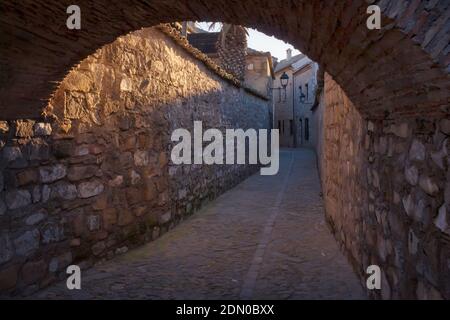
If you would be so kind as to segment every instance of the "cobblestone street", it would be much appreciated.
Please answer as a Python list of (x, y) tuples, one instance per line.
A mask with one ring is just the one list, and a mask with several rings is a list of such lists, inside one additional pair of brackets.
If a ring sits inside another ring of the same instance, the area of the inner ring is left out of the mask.
[(87, 270), (82, 273), (82, 290), (68, 291), (64, 281), (35, 294), (32, 298), (45, 299), (240, 299), (364, 299), (365, 295), (359, 282), (351, 267), (339, 250), (325, 223), (319, 181), (314, 153), (306, 149), (294, 150), (283, 150), (280, 155), (280, 173), (275, 176), (263, 176), (256, 174), (214, 201), (159, 239)]

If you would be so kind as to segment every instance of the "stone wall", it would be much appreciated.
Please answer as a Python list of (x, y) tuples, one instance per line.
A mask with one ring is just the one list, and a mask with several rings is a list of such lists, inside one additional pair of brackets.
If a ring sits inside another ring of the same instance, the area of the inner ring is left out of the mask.
[(203, 204), (241, 181), (256, 170), (253, 166), (174, 166), (170, 164), (171, 134), (176, 127), (192, 128), (194, 120), (202, 120), (204, 128), (265, 128), (269, 126), (268, 101), (252, 94), (220, 76), (165, 34), (155, 29), (144, 29), (116, 40), (83, 61), (69, 73), (49, 103), (44, 120), (0, 121), (0, 294), (30, 293), (66, 275), (65, 268), (68, 264), (78, 264), (84, 268), (158, 237), (198, 209)]
[(449, 226), (450, 194), (450, 142), (450, 118), (417, 117), (377, 120), (363, 118), (339, 86), (327, 74), (325, 84), (324, 107), (324, 141), (319, 153), (323, 154), (320, 164), (327, 218), (336, 237), (361, 277), (364, 287), (366, 278), (365, 269), (372, 264), (379, 265), (383, 272), (381, 292), (371, 292), (372, 296), (385, 299), (394, 298), (423, 299), (450, 298), (450, 230)]

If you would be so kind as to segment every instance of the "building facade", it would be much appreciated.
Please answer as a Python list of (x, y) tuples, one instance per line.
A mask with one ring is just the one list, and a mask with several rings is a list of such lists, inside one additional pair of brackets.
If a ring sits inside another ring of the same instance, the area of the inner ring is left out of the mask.
[(272, 85), (274, 77), (273, 60), (270, 52), (263, 52), (248, 48), (247, 44), (245, 28), (238, 26), (232, 26), (228, 28), (225, 36), (223, 35), (224, 31), (216, 32), (208, 32), (198, 28), (194, 29), (195, 24), (189, 29), (190, 24), (184, 24), (184, 29), (188, 40), (190, 44), (201, 51), (225, 70), (234, 76), (248, 87), (253, 89), (265, 96), (270, 97), (272, 93)]
[(275, 70), (275, 78), (273, 88), (273, 116), (274, 120), (273, 127), (279, 129), (280, 137), (280, 146), (293, 148), (298, 147), (312, 147), (314, 143), (313, 113), (311, 109), (314, 105), (317, 82), (317, 75), (318, 65), (303, 54), (292, 56), (292, 51), (288, 49), (286, 58), (276, 65)]
[(246, 58), (245, 84), (250, 87), (265, 95), (269, 96), (272, 94), (272, 90), (271, 90), (275, 76), (273, 66), (273, 61), (270, 52), (262, 52), (249, 48), (248, 47)]
[(296, 137), (296, 147), (313, 147), (315, 143), (316, 137), (313, 118), (314, 116), (312, 109), (315, 101), (315, 95), (317, 84), (317, 78), (318, 64), (306, 57), (293, 64), (295, 72), (293, 72), (295, 87), (294, 85), (295, 95), (294, 93), (295, 101), (294, 100), (295, 108), (295, 121), (297, 128), (295, 131)]

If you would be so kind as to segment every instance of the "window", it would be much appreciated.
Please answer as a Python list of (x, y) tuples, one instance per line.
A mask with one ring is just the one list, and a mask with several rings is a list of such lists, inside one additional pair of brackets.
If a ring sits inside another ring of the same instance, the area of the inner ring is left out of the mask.
[(306, 96), (306, 101), (309, 101), (309, 84), (305, 84)]
[(249, 70), (253, 70), (254, 68), (254, 67), (253, 63), (249, 63), (251, 64), (248, 64), (247, 69)]
[(309, 141), (309, 119), (307, 118), (305, 118), (305, 140), (308, 141)]

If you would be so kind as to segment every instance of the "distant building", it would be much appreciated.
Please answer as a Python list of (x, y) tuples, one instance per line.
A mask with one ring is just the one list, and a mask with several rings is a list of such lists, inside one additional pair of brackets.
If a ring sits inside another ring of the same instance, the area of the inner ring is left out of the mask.
[(294, 69), (295, 95), (295, 117), (297, 126), (296, 135), (296, 147), (313, 147), (316, 140), (313, 117), (313, 112), (312, 108), (315, 101), (315, 95), (317, 83), (317, 78), (318, 64), (314, 62), (307, 57), (304, 58), (293, 64)]
[(315, 138), (313, 135), (312, 107), (315, 100), (315, 93), (317, 81), (316, 77), (318, 65), (303, 54), (292, 56), (292, 50), (288, 49), (286, 58), (278, 63), (275, 68), (275, 78), (273, 88), (273, 106), (274, 128), (278, 128), (280, 133), (280, 146), (285, 147), (312, 147)]
[(206, 54), (220, 66), (228, 72), (232, 74), (239, 80), (244, 81), (247, 49), (247, 41), (245, 28), (238, 26), (234, 26), (226, 33), (224, 41), (222, 38), (222, 32), (192, 32), (187, 34), (187, 38), (191, 45), (197, 48), (201, 51)]
[(274, 78), (275, 78), (272, 56), (271, 56), (270, 52), (262, 52), (249, 48), (247, 48), (246, 62), (245, 81), (246, 85), (252, 88), (265, 95), (270, 96), (272, 94), (271, 90)]
[(184, 29), (189, 43), (201, 51), (220, 66), (250, 87), (263, 94), (270, 97), (272, 93), (271, 89), (274, 75), (273, 59), (270, 52), (261, 52), (247, 47), (246, 33), (244, 28), (237, 26), (233, 26), (226, 35), (225, 42), (222, 38), (222, 32), (208, 32), (197, 27), (191, 23), (182, 23)]

